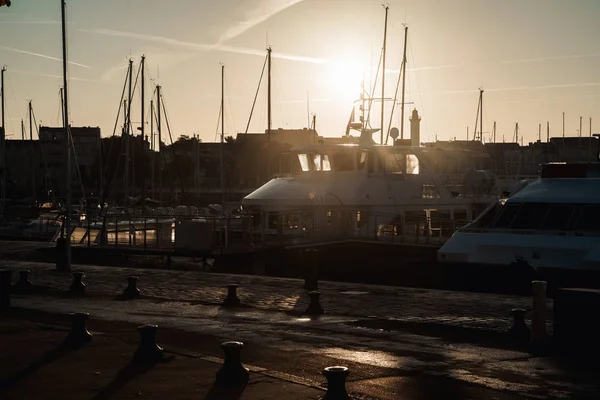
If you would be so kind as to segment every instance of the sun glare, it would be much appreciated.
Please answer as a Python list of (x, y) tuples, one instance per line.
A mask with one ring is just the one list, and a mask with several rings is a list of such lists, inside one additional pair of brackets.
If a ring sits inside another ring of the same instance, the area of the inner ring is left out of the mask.
[(345, 99), (357, 99), (360, 97), (361, 89), (361, 83), (363, 79), (363, 73), (364, 69), (361, 64), (354, 60), (337, 60), (332, 63), (330, 69), (330, 83), (334, 92)]

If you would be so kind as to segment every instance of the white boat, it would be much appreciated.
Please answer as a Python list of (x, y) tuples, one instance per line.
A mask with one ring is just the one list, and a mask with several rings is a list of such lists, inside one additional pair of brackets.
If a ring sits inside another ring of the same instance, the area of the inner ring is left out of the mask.
[(529, 266), (538, 274), (552, 276), (574, 272), (591, 273), (600, 272), (600, 163), (572, 163), (567, 164), (548, 164), (543, 166), (541, 177), (527, 185), (515, 194), (489, 208), (473, 222), (460, 229), (438, 250), (438, 261), (453, 266), (488, 267)]
[(370, 139), (362, 140), (360, 144), (319, 144), (292, 148), (299, 171), (292, 176), (274, 178), (244, 198), (242, 202), (243, 209), (254, 216), (255, 226), (260, 226), (266, 234), (293, 235), (309, 235), (316, 232), (339, 237), (369, 237), (400, 236), (405, 242), (440, 244), (443, 238), (449, 238), (456, 229), (472, 220), (497, 198), (487, 193), (462, 193), (455, 191), (456, 187), (448, 185), (428, 167), (424, 153), (428, 150), (418, 146), (420, 117), (414, 109), (411, 120), (411, 136), (414, 140), (398, 141), (392, 146), (374, 145)]

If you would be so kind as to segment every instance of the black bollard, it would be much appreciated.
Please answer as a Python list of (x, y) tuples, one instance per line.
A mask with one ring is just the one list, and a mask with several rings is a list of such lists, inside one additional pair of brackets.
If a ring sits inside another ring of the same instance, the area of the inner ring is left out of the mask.
[(514, 339), (520, 343), (526, 344), (529, 342), (531, 333), (525, 322), (525, 315), (526, 311), (521, 308), (515, 308), (510, 311), (513, 317), (513, 324), (511, 328), (510, 327), (510, 332)]
[(164, 360), (163, 348), (162, 348), (156, 344), (156, 335), (158, 327), (157, 325), (146, 324), (137, 328), (140, 334), (140, 345), (133, 355), (133, 362), (141, 364), (153, 364)]
[(227, 295), (223, 302), (223, 306), (236, 306), (240, 305), (240, 300), (237, 296), (237, 291), (238, 285), (236, 284), (228, 284), (227, 287)]
[(318, 250), (312, 248), (305, 250), (304, 255), (304, 264), (305, 280), (305, 284), (304, 288), (310, 290), (318, 290)]
[(19, 273), (19, 280), (15, 286), (16, 289), (20, 292), (26, 292), (32, 289), (32, 283), (30, 282), (29, 277), (30, 271), (28, 270), (20, 270)]
[(323, 400), (341, 400), (350, 399), (345, 386), (346, 378), (349, 374), (349, 368), (342, 366), (331, 366), (333, 367), (328, 367), (323, 370), (323, 374), (327, 380), (327, 391), (322, 399)]
[(226, 384), (241, 383), (247, 382), (249, 375), (249, 370), (242, 365), (241, 360), (241, 351), (244, 346), (242, 342), (234, 341), (230, 341), (220, 344), (224, 352), (224, 362), (222, 367), (216, 373), (217, 382)]
[(0, 270), (0, 311), (7, 310), (10, 306), (11, 282), (11, 276), (12, 272), (9, 270)]
[(78, 347), (92, 340), (92, 334), (87, 330), (86, 326), (86, 322), (89, 317), (89, 313), (71, 313), (72, 319), (72, 328), (65, 341), (65, 344), (70, 345), (68, 346)]
[(312, 291), (308, 293), (310, 297), (310, 303), (306, 311), (306, 314), (311, 315), (320, 315), (324, 313), (324, 310), (320, 303), (320, 297), (321, 293), (317, 291)]
[(73, 279), (72, 283), (69, 289), (69, 293), (77, 295), (81, 295), (85, 294), (86, 285), (84, 284), (82, 280), (84, 276), (85, 276), (83, 272), (74, 272), (72, 273)]
[(125, 299), (133, 299), (139, 297), (140, 293), (139, 287), (138, 289), (137, 286), (137, 282), (139, 278), (136, 276), (132, 276), (128, 277), (128, 285), (127, 287), (124, 291), (123, 295)]

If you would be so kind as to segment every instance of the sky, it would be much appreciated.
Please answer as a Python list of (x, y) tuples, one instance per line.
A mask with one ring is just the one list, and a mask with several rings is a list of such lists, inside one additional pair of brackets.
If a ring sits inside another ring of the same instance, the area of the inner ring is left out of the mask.
[[(342, 137), (355, 100), (359, 98), (363, 78), (367, 88), (371, 87), (382, 48), (385, 12), (381, 0), (72, 0), (67, 1), (70, 121), (77, 126), (101, 126), (102, 136), (112, 136), (129, 58), (133, 58), (136, 72), (143, 54), (147, 64), (146, 111), (156, 83), (161, 85), (172, 136), (197, 134), (204, 141), (217, 141), (221, 91), (221, 65), (225, 65), (225, 135), (235, 135), (245, 130), (268, 47), (272, 46), (272, 127), (292, 129), (307, 127), (310, 116), (316, 114), (316, 130), (324, 137)], [(496, 141), (513, 141), (516, 122), (525, 143), (537, 140), (539, 124), (543, 124), (543, 139), (549, 122), (551, 136), (561, 136), (564, 111), (566, 136), (577, 136), (581, 117), (583, 136), (589, 135), (591, 117), (595, 133), (600, 130), (600, 4), (599, 0), (389, 0), (385, 97), (393, 98), (403, 53), (404, 23), (408, 26), (405, 127), (413, 107), (421, 113), (421, 141), (467, 139), (467, 128), (472, 140), (480, 88), (484, 89), (483, 138), (490, 142), (494, 120), (497, 124)], [(11, 8), (0, 7), (0, 64), (5, 65), (6, 129), (9, 140), (21, 138), (20, 120), (27, 117), (27, 102), (32, 99), (36, 120), (42, 125), (61, 126), (59, 89), (62, 83), (60, 0), (13, 0)], [(263, 80), (248, 132), (264, 132), (267, 126), (267, 91)], [(133, 100), (132, 121), (138, 127), (141, 121), (139, 88)], [(370, 125), (380, 127), (380, 111), (374, 106)], [(391, 104), (386, 106), (385, 127), (390, 125)], [(392, 126), (400, 126), (398, 107), (392, 118)], [(151, 123), (146, 112), (147, 133)], [(381, 97), (380, 83), (374, 92)]]

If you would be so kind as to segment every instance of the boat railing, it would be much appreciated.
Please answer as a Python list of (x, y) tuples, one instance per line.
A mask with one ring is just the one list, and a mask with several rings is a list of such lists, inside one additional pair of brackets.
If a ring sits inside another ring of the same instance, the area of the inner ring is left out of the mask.
[[(92, 246), (141, 251), (154, 251), (183, 254), (213, 253), (249, 250), (257, 247), (292, 246), (338, 241), (357, 240), (396, 244), (441, 246), (459, 228), (468, 222), (444, 217), (429, 217), (367, 212), (363, 210), (343, 208), (316, 212), (312, 210), (287, 211), (263, 213), (208, 216), (170, 216), (110, 215), (99, 221), (88, 220), (70, 228), (71, 242), (74, 246)], [(54, 238), (60, 237), (59, 231)]]

